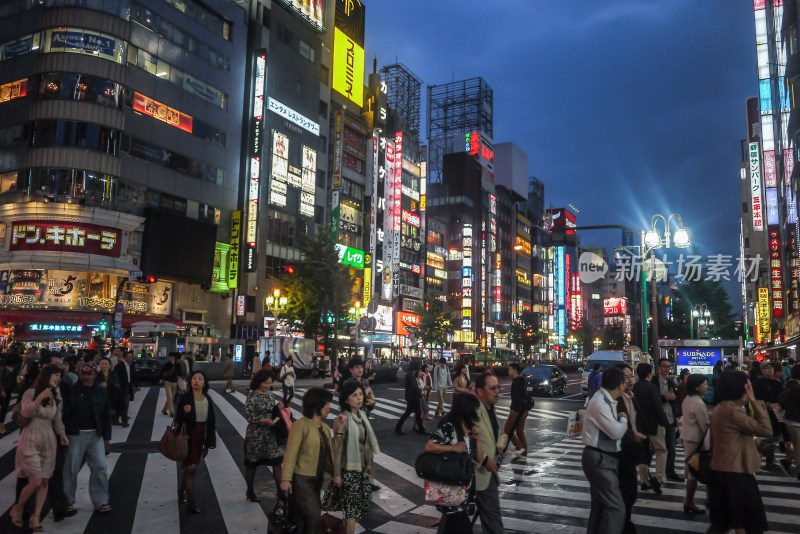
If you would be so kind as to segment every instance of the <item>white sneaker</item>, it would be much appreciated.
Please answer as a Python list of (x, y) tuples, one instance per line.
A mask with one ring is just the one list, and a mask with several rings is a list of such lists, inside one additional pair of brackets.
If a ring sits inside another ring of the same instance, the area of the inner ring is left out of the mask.
[(509, 457), (509, 461), (513, 461), (517, 459), (521, 456), (522, 456), (524, 451), (521, 449), (516, 449)]

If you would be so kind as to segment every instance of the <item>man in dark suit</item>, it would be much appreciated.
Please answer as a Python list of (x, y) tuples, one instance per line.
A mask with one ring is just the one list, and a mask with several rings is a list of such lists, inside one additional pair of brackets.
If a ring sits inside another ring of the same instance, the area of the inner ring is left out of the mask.
[(415, 361), (410, 363), (405, 378), (405, 399), (407, 403), (407, 408), (397, 423), (395, 429), (396, 434), (404, 434), (401, 427), (408, 417), (413, 413), (414, 415), (417, 428), (416, 432), (422, 434), (430, 434), (425, 428), (421, 416), (421, 405), (422, 393), (416, 378), (420, 369), (420, 364)]
[(636, 528), (631, 519), (632, 509), (638, 497), (637, 478), (637, 466), (640, 462), (646, 460), (649, 464), (649, 442), (646, 435), (637, 431), (638, 412), (633, 394), (634, 376), (631, 366), (625, 363), (619, 363), (614, 366), (624, 371), (625, 379), (625, 388), (617, 402), (617, 414), (624, 414), (628, 422), (628, 429), (622, 439), (618, 474), (620, 490), (625, 507), (625, 525), (621, 534), (636, 534)]
[(658, 362), (658, 372), (652, 380), (659, 390), (660, 400), (669, 424), (665, 427), (665, 445), (667, 453), (666, 460), (666, 473), (668, 481), (681, 483), (685, 480), (675, 472), (675, 463), (677, 432), (677, 421), (679, 414), (677, 403), (677, 382), (668, 376), (673, 365), (668, 358), (660, 358)]
[(134, 392), (134, 371), (131, 366), (132, 358), (132, 351), (126, 351), (123, 356), (123, 360), (118, 363), (113, 371), (118, 376), (122, 397), (120, 406), (115, 415), (115, 423), (119, 423), (120, 416), (122, 420), (121, 427), (129, 427), (128, 418), (128, 412), (129, 402), (133, 400)]
[(640, 473), (645, 480), (649, 477), (650, 485), (642, 483), (642, 490), (648, 490), (651, 486), (656, 494), (661, 494), (661, 483), (665, 482), (666, 449), (664, 443), (665, 429), (669, 424), (661, 402), (658, 387), (652, 383), (653, 367), (646, 363), (640, 363), (637, 367), (636, 372), (638, 379), (633, 388), (634, 398), (638, 409), (636, 425), (638, 431), (648, 436), (655, 450), (656, 458), (656, 476), (648, 476), (649, 463), (639, 465)]

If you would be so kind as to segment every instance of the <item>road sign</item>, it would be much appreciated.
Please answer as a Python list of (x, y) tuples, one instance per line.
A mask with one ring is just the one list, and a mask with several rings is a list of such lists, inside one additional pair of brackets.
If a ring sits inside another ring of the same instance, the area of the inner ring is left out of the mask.
[(115, 313), (114, 318), (115, 326), (117, 326), (121, 323), (122, 319), (122, 312), (119, 311)]
[(128, 280), (131, 281), (139, 280), (143, 275), (143, 271), (132, 271), (130, 272), (129, 273)]
[(116, 339), (121, 339), (123, 336), (123, 332), (122, 328), (115, 328), (113, 332), (113, 337)]
[(122, 302), (117, 302), (115, 306), (115, 311), (116, 313), (120, 313), (123, 311), (124, 307)]

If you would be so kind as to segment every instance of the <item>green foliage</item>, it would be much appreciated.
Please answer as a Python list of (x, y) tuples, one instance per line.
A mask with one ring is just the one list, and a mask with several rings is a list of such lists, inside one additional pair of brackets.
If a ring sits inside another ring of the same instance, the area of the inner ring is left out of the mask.
[[(715, 323), (714, 326), (708, 327), (708, 338), (718, 337), (722, 339), (736, 339), (742, 333), (737, 330), (734, 321), (736, 317), (728, 294), (720, 281), (706, 280), (697, 280), (683, 281), (673, 293), (672, 310), (673, 321), (666, 321), (662, 318), (659, 323), (659, 336), (675, 339), (689, 339), (692, 333), (691, 322), (691, 312), (695, 309), (695, 305), (706, 304)], [(698, 320), (694, 318), (694, 337), (698, 338)], [(659, 307), (663, 316), (663, 296)]]
[[(282, 280), (287, 298), (287, 308), (281, 315), (290, 320), (300, 320), (303, 324), (306, 337), (313, 337), (319, 334), (332, 335), (333, 324), (327, 324), (320, 328), (321, 316), (336, 313), (337, 309), (334, 295), (338, 296), (339, 325), (343, 325), (342, 316), (351, 303), (354, 280), (350, 275), (349, 268), (338, 263), (338, 255), (329, 228), (320, 228), (316, 235), (306, 235), (304, 241), (299, 248), (303, 257), (299, 263), (287, 262), (295, 267), (295, 274), (285, 275)], [(332, 281), (332, 271), (336, 279)]]
[(523, 354), (530, 358), (532, 348), (536, 341), (538, 333), (538, 315), (530, 311), (524, 311), (519, 316), (518, 321), (510, 326), (509, 333), (510, 342), (514, 343), (523, 348)]
[(571, 332), (577, 340), (577, 344), (582, 348), (582, 354), (586, 355), (591, 354), (594, 350), (594, 338), (595, 334), (594, 329), (591, 325), (586, 322), (584, 322), (581, 327), (572, 330)]
[[(603, 350), (620, 350), (624, 348), (624, 333), (622, 327), (606, 327), (603, 331), (601, 337), (601, 343), (600, 348)], [(589, 354), (594, 351), (590, 351)]]
[(439, 299), (441, 293), (432, 291), (428, 293), (425, 298), (425, 307), (420, 313), (420, 322), (419, 326), (411, 327), (407, 328), (409, 332), (427, 348), (443, 348), (448, 342), (448, 336), (453, 334), (455, 325), (455, 316), (452, 310), (448, 308), (444, 308), (443, 302)]

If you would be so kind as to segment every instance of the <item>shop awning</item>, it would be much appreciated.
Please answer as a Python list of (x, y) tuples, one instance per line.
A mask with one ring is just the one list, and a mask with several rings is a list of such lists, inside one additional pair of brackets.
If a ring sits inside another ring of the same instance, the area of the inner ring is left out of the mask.
[[(0, 324), (5, 323), (24, 326), (33, 324), (42, 325), (59, 325), (72, 326), (76, 325), (91, 326), (98, 325), (102, 317), (102, 313), (96, 312), (73, 312), (61, 310), (2, 310), (0, 314)], [(164, 316), (147, 316), (124, 314), (122, 320), (122, 328), (130, 328), (134, 323), (145, 322), (160, 324), (165, 323), (171, 323), (182, 329), (186, 326), (180, 320)], [(58, 330), (54, 330), (52, 334), (62, 334)]]

